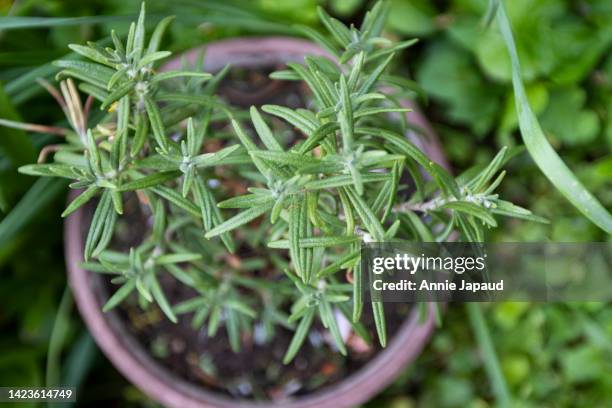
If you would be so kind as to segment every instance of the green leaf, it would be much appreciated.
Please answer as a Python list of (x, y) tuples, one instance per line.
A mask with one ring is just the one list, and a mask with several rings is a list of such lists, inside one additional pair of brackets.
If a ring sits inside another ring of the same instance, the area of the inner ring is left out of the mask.
[(92, 84), (100, 88), (106, 89), (108, 83), (112, 77), (115, 71), (107, 67), (88, 62), (72, 60), (59, 60), (52, 63), (58, 67), (63, 68), (68, 76), (72, 76)]
[(115, 307), (125, 299), (135, 288), (135, 280), (129, 280), (118, 289), (109, 299), (103, 307), (103, 312), (107, 312)]
[(274, 115), (283, 119), (307, 135), (310, 135), (321, 125), (315, 121), (314, 121), (297, 111), (286, 107), (275, 105), (263, 105), (262, 110), (267, 113)]
[(168, 187), (158, 185), (150, 188), (156, 194), (165, 199), (169, 202), (195, 216), (195, 217), (199, 217), (201, 215), (200, 210), (196, 205), (182, 197), (180, 193)]
[(383, 113), (402, 113), (411, 112), (413, 109), (405, 108), (396, 108), (374, 107), (369, 107), (367, 108), (363, 108), (356, 111), (354, 115), (355, 119), (372, 115), (375, 115)]
[(474, 192), (480, 192), (493, 177), (501, 168), (503, 164), (505, 155), (508, 147), (503, 147), (498, 153), (487, 167), (481, 172), (479, 176), (475, 179), (474, 184), (470, 185), (470, 186)]
[(145, 25), (144, 27), (146, 14), (145, 7), (145, 3), (144, 1), (141, 3), (141, 7), (137, 22), (133, 31), (133, 41), (128, 34), (128, 43), (133, 45), (127, 49), (127, 53), (134, 52), (133, 60), (139, 61), (143, 52), (145, 51)]
[[(0, 138), (0, 146), (4, 152), (14, 165), (30, 163), (36, 159), (36, 151), (31, 139), (23, 131), (16, 129), (4, 129)], [(22, 120), (14, 107), (10, 97), (5, 91), (3, 86), (0, 85), (0, 118), (0, 125), (7, 122), (14, 123), (18, 123)]]
[(346, 356), (347, 352), (341, 335), (337, 321), (333, 313), (330, 305), (328, 301), (324, 300), (319, 303), (321, 319), (326, 322), (331, 334), (338, 349), (342, 355)]
[(195, 166), (199, 168), (216, 166), (219, 165), (224, 164), (224, 159), (231, 155), (235, 151), (241, 147), (240, 145), (233, 145), (222, 149), (213, 153), (207, 153), (197, 156), (192, 159)]
[(152, 100), (150, 96), (145, 96), (145, 106), (147, 113), (156, 142), (163, 152), (168, 153), (168, 142), (166, 137), (162, 118), (157, 106), (156, 102)]
[(155, 51), (157, 52), (150, 53), (141, 58), (137, 66), (138, 69), (142, 68), (154, 62), (165, 58), (171, 55), (172, 53), (168, 51)]
[(39, 176), (62, 177), (72, 179), (78, 179), (79, 173), (75, 172), (73, 167), (67, 164), (55, 163), (51, 164), (35, 164), (25, 165), (18, 168), (18, 171), (23, 174), (34, 176)]
[(490, 209), (492, 213), (510, 217), (518, 218), (523, 219), (530, 221), (543, 223), (548, 225), (549, 221), (542, 217), (538, 216), (534, 214), (530, 211), (514, 204), (513, 203), (498, 199), (495, 202), (495, 206)]
[(377, 65), (377, 66), (367, 77), (364, 81), (360, 88), (359, 93), (361, 95), (365, 94), (372, 91), (374, 89), (377, 82), (393, 58), (393, 55), (389, 55), (386, 60), (382, 63)]
[(264, 205), (277, 199), (270, 193), (268, 194), (250, 194), (231, 198), (227, 200), (220, 202), (218, 205), (219, 208), (248, 208), (256, 206)]
[(64, 211), (61, 216), (65, 217), (69, 215), (78, 209), (83, 205), (87, 203), (99, 190), (98, 186), (91, 185), (82, 193), (73, 200)]
[(271, 201), (270, 203), (256, 207), (251, 208), (238, 214), (212, 229), (204, 235), (208, 239), (213, 237), (232, 230), (238, 228), (238, 227), (247, 223), (261, 215), (272, 208), (273, 204)]
[(98, 15), (100, 16), (66, 17), (34, 17), (12, 16), (4, 16), (0, 22), (0, 30), (6, 31), (16, 29), (27, 29), (51, 27), (61, 27), (109, 23), (123, 21), (128, 21), (134, 17), (130, 15), (110, 16)]
[(351, 40), (351, 36), (350, 32), (341, 22), (334, 18), (328, 15), (322, 7), (317, 7), (319, 18), (324, 25), (332, 35), (339, 45), (346, 47), (350, 44)]
[(340, 94), (342, 111), (338, 115), (338, 120), (340, 124), (342, 138), (344, 151), (346, 153), (352, 151), (354, 138), (353, 133), (354, 128), (353, 115), (353, 107), (345, 76), (341, 74), (340, 79)]
[(256, 107), (252, 106), (250, 110), (250, 116), (256, 131), (260, 138), (264, 144), (269, 150), (276, 151), (283, 151), (282, 147), (275, 138), (272, 133), (272, 132), (259, 113)]
[(497, 226), (497, 223), (492, 215), (485, 209), (476, 204), (471, 202), (461, 201), (454, 201), (443, 204), (439, 209), (449, 209), (461, 212), (468, 215), (471, 215), (480, 219), (487, 224), (494, 227)]
[(161, 309), (164, 313), (173, 323), (177, 323), (178, 320), (166, 298), (163, 292), (155, 275), (153, 273), (151, 276), (151, 293), (153, 297)]
[(372, 306), (374, 319), (379, 342), (382, 347), (386, 347), (387, 340), (386, 325), (386, 320), (384, 312), (384, 303), (375, 301), (371, 301)]
[[(307, 182), (304, 186), (307, 190), (330, 189), (340, 187), (349, 186), (353, 185), (354, 181), (353, 177), (350, 175), (340, 175), (338, 176), (333, 176), (322, 179)], [(380, 173), (369, 173), (360, 176), (363, 183), (387, 181), (392, 177), (388, 174)]]
[(420, 217), (411, 211), (407, 211), (406, 213), (400, 214), (400, 218), (403, 223), (408, 225), (414, 233), (416, 239), (422, 242), (433, 242), (435, 241), (434, 237), (429, 228), (425, 225)]
[(310, 327), (312, 324), (313, 318), (315, 313), (315, 309), (311, 307), (307, 309), (298, 326), (283, 359), (283, 363), (287, 364), (292, 361), (298, 352), (302, 345), (308, 335)]
[(339, 54), (335, 45), (326, 37), (311, 27), (301, 25), (294, 27), (301, 33), (320, 45), (332, 55), (338, 58)]
[(380, 49), (371, 53), (367, 57), (367, 61), (369, 62), (377, 59), (383, 57), (390, 55), (393, 56), (395, 52), (400, 51), (413, 45), (418, 42), (418, 39), (412, 39), (396, 43), (392, 46), (387, 48)]
[(41, 178), (36, 181), (19, 202), (0, 222), (0, 248), (8, 248), (11, 242), (15, 242), (15, 238), (36, 216), (40, 214), (42, 209), (46, 208), (50, 201), (56, 197), (61, 192), (65, 190), (66, 184), (64, 180), (57, 179)]
[(612, 216), (582, 184), (571, 171), (554, 150), (547, 140), (528, 102), (522, 81), (520, 64), (509, 20), (506, 14), (504, 4), (500, 1), (497, 12), (497, 17), (501, 32), (512, 63), (512, 79), (516, 100), (516, 107), (519, 118), (519, 125), (524, 142), (531, 156), (541, 170), (559, 191), (580, 211), (591, 221), (609, 234), (612, 234)]
[(151, 36), (147, 50), (147, 53), (151, 53), (157, 51), (158, 51), (163, 35), (170, 23), (174, 20), (175, 16), (167, 16), (158, 23), (153, 32)]
[(167, 181), (175, 179), (179, 177), (181, 173), (177, 171), (169, 171), (165, 172), (160, 172), (151, 174), (122, 184), (118, 189), (118, 191), (123, 192), (127, 191), (140, 190), (156, 186), (161, 184)]
[(311, 133), (307, 139), (299, 148), (299, 153), (303, 154), (310, 151), (316, 147), (321, 141), (325, 139), (328, 135), (333, 134), (340, 128), (339, 124), (335, 122), (328, 122), (318, 127), (315, 131)]
[(300, 245), (300, 239), (304, 233), (304, 222), (303, 217), (306, 217), (306, 207), (304, 201), (301, 197), (296, 196), (292, 197), (291, 205), (289, 208), (289, 222), (288, 244), (290, 258), (297, 275), (302, 278), (302, 282), (306, 282), (305, 271), (304, 273), (303, 266), (304, 262), (303, 257), (304, 253), (301, 249)]
[(301, 167), (305, 165), (310, 165), (318, 163), (320, 160), (311, 156), (304, 155), (296, 153), (276, 151), (254, 150), (249, 152), (249, 154), (255, 157), (279, 164), (284, 165), (290, 165), (296, 167)]
[[(310, 237), (300, 238), (297, 242), (296, 248), (312, 248), (333, 247), (342, 246), (361, 241), (360, 236), (324, 236), (320, 237)], [(282, 240), (273, 241), (268, 243), (268, 248), (283, 249), (290, 249), (289, 240)]]
[(161, 255), (155, 258), (155, 263), (158, 265), (163, 265), (179, 263), (187, 262), (191, 262), (202, 258), (202, 254), (192, 253), (176, 253), (174, 254), (167, 254)]
[(144, 145), (147, 139), (148, 133), (148, 121), (146, 117), (143, 113), (139, 112), (136, 116), (136, 129), (134, 137), (132, 143), (130, 151), (130, 156), (134, 157), (138, 154)]
[(110, 67), (114, 67), (114, 64), (104, 55), (93, 47), (88, 46), (84, 46), (76, 44), (69, 44), (68, 47), (73, 51), (87, 58), (100, 64), (105, 65)]
[(345, 188), (348, 197), (365, 226), (368, 231), (376, 242), (384, 242), (384, 230), (381, 225), (380, 221), (368, 206), (362, 197), (360, 196), (350, 188)]
[(360, 257), (360, 251), (350, 252), (327, 266), (321, 269), (317, 273), (317, 278), (321, 278), (335, 273), (343, 269), (343, 266), (347, 263), (356, 259)]
[(213, 222), (213, 214), (215, 213), (215, 209), (212, 205), (212, 199), (211, 194), (206, 187), (205, 182), (198, 174), (193, 184), (193, 191), (196, 202), (200, 210), (201, 216), (203, 222), (204, 230), (208, 231), (212, 228)]
[(357, 262), (353, 269), (353, 304), (352, 319), (353, 323), (357, 323), (360, 319), (362, 314), (363, 308), (363, 298), (362, 300), (363, 292), (363, 272), (361, 268), (361, 262)]
[[(114, 218), (115, 213), (113, 209), (111, 196), (109, 190), (105, 190), (102, 194), (100, 201), (99, 201), (91, 221), (85, 244), (84, 253), (85, 262), (89, 260), (96, 245), (100, 242), (105, 246), (108, 242), (101, 242), (100, 239), (108, 225), (113, 224), (111, 227), (114, 227)], [(108, 229), (105, 240), (106, 241), (108, 238)]]
[(132, 81), (128, 81), (121, 84), (114, 89), (106, 98), (101, 105), (101, 109), (105, 109), (113, 103), (129, 93), (134, 87), (135, 83)]
[(202, 80), (207, 80), (213, 77), (211, 74), (203, 72), (197, 72), (181, 71), (175, 70), (177, 71), (167, 71), (160, 73), (156, 74), (152, 77), (150, 81), (152, 84), (156, 83), (170, 79), (181, 77), (196, 77)]

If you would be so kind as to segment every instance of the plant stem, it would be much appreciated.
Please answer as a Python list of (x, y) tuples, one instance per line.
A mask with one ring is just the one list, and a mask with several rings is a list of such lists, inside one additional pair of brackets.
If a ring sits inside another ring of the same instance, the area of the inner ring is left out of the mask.
[(483, 356), (485, 369), (497, 400), (500, 407), (510, 407), (511, 396), (501, 369), (498, 358), (493, 345), (488, 328), (486, 324), (480, 304), (472, 302), (466, 303), (466, 308), (478, 345)]

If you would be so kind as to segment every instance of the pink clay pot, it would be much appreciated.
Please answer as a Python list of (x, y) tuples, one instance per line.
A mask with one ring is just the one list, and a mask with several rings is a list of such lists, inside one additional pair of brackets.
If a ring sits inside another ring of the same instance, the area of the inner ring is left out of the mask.
[[(89, 224), (83, 211), (77, 211), (65, 221), (65, 253), (70, 283), (79, 311), (99, 347), (112, 363), (125, 377), (142, 391), (165, 406), (177, 408), (260, 408), (264, 407), (307, 408), (341, 408), (354, 406), (366, 401), (381, 391), (419, 355), (434, 329), (434, 314), (429, 312), (426, 320), (420, 323), (416, 309), (409, 316), (389, 342), (388, 346), (358, 371), (339, 382), (315, 392), (282, 402), (258, 402), (246, 400), (238, 400), (193, 384), (173, 374), (159, 363), (137, 342), (116, 312), (102, 313), (102, 307), (107, 298), (102, 275), (83, 270), (80, 265), (83, 260), (84, 234)], [(327, 55), (325, 51), (313, 43), (299, 39), (279, 37), (243, 38), (214, 42), (206, 45), (205, 71), (216, 72), (227, 64), (237, 67), (251, 68), (274, 67), (290, 61), (302, 62), (305, 55)], [(412, 103), (405, 101), (405, 105), (415, 110), (407, 114), (410, 122), (425, 131), (425, 137), (410, 134), (406, 135), (433, 160), (446, 167), (446, 163), (439, 143), (428, 122)], [(162, 69), (176, 69), (180, 67), (180, 58), (175, 58)], [(199, 52), (194, 49), (184, 53), (187, 60), (193, 63)]]

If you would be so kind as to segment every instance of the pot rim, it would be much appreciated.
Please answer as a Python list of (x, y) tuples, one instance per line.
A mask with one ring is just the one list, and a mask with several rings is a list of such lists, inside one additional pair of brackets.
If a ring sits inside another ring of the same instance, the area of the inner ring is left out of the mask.
[[(99, 292), (102, 279), (99, 275), (84, 270), (80, 265), (83, 260), (83, 243), (82, 224), (84, 220), (84, 210), (79, 210), (67, 218), (64, 228), (65, 252), (69, 282), (79, 311), (99, 347), (116, 368), (132, 383), (145, 393), (166, 406), (179, 408), (251, 408), (272, 407), (301, 408), (329, 407), (338, 408), (355, 406), (369, 399), (392, 381), (421, 351), (434, 329), (435, 321), (432, 304), (428, 304), (429, 312), (422, 322), (415, 307), (388, 345), (363, 367), (339, 382), (306, 395), (283, 401), (268, 401), (262, 402), (234, 399), (188, 382), (172, 373), (153, 359), (137, 341), (128, 332), (116, 312), (102, 313), (103, 300)], [(301, 62), (305, 55), (328, 55), (323, 49), (311, 42), (290, 37), (247, 37), (213, 42), (206, 45), (205, 68), (207, 72), (216, 72), (229, 62), (234, 66), (253, 67), (297, 61)], [(426, 141), (415, 134), (408, 135), (428, 156), (442, 165), (446, 165), (439, 143), (429, 124), (412, 103), (404, 100), (405, 105), (416, 109), (410, 113), (409, 120), (423, 129), (428, 137)], [(183, 55), (191, 62), (195, 60), (201, 47), (186, 51)], [(180, 58), (176, 57), (161, 69), (177, 69), (180, 65)]]

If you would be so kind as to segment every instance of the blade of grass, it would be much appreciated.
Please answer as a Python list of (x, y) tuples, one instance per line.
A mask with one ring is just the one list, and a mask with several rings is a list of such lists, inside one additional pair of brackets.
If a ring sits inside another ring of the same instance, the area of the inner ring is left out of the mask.
[(37, 180), (14, 208), (0, 223), (0, 248), (7, 246), (14, 238), (40, 211), (43, 208), (65, 188), (68, 182), (62, 179), (41, 178)]
[(539, 168), (558, 190), (586, 217), (609, 234), (612, 234), (612, 216), (588, 190), (582, 184), (567, 166), (552, 147), (546, 138), (538, 121), (529, 104), (524, 86), (522, 81), (520, 63), (511, 27), (503, 2), (496, 0), (491, 0), (497, 2), (497, 21), (511, 60), (512, 70), (512, 80), (515, 96), (515, 103), (522, 137), (529, 153)]
[(481, 352), (483, 355), (483, 362), (498, 403), (500, 407), (510, 407), (511, 396), (501, 369), (482, 311), (480, 304), (471, 302), (466, 304), (466, 307), (469, 319)]
[(3, 17), (0, 21), (0, 30), (28, 29), (67, 26), (74, 26), (88, 24), (100, 24), (121, 21), (128, 21), (134, 17), (134, 15), (124, 15), (122, 16), (98, 16), (76, 17), (25, 17), (21, 16)]
[(58, 386), (61, 378), (61, 366), (60, 357), (62, 348), (67, 338), (68, 332), (69, 320), (73, 302), (70, 289), (67, 285), (63, 293), (57, 312), (51, 333), (48, 349), (46, 363), (46, 370), (45, 381), (47, 387)]

